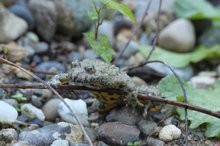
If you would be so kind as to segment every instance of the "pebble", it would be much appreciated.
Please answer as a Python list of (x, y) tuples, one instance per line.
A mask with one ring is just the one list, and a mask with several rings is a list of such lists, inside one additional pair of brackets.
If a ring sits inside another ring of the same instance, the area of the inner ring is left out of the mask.
[(16, 16), (10, 12), (0, 4), (0, 10), (1, 8), (0, 14), (1, 18), (0, 33), (0, 42), (3, 43), (7, 43), (12, 41), (16, 39), (22, 35), (24, 33), (25, 33), (28, 27), (27, 23), (22, 19)]
[(24, 131), (19, 134), (19, 141), (26, 141), (30, 144), (28, 145), (40, 145), (38, 146), (44, 145), (48, 145), (52, 144), (55, 140), (61, 139), (66, 140), (70, 143), (82, 143), (83, 135), (79, 127), (80, 126), (70, 124), (68, 123), (61, 122), (56, 124), (51, 124), (35, 130), (29, 131)]
[(57, 139), (59, 140), (55, 140), (50, 146), (69, 146), (69, 144), (67, 140)]
[(220, 78), (220, 63), (217, 67), (216, 72), (217, 70), (217, 74)]
[(194, 47), (195, 43), (196, 35), (195, 37), (195, 32), (194, 28), (192, 24), (189, 20), (183, 19), (177, 19), (171, 23), (160, 32), (158, 39), (158, 44), (161, 48), (173, 51), (180, 52), (187, 52), (191, 50)]
[(135, 76), (131, 78), (134, 83), (138, 86), (147, 86), (147, 83), (142, 79), (136, 76)]
[[(73, 100), (66, 98), (64, 99), (69, 106), (72, 110), (73, 112), (78, 118), (83, 125), (88, 125), (88, 113), (86, 104), (83, 100), (79, 99), (81, 100)], [(76, 124), (77, 124), (77, 122), (74, 117), (73, 117), (71, 113), (64, 103), (63, 102), (59, 104), (58, 109), (58, 113), (62, 120)]]
[(0, 88), (0, 99), (4, 99), (7, 95), (4, 89)]
[(97, 56), (94, 50), (90, 49), (89, 49), (85, 51), (84, 54), (84, 58), (91, 59), (96, 59), (97, 57)]
[(164, 126), (161, 130), (159, 134), (160, 141), (161, 140), (165, 142), (172, 141), (172, 140), (180, 138), (181, 134), (181, 130), (174, 125), (166, 125), (168, 126)]
[(6, 45), (0, 45), (0, 52), (4, 47), (8, 49), (8, 51), (7, 56), (6, 54), (8, 60), (14, 62), (20, 61), (26, 57), (27, 55), (25, 49), (17, 44), (13, 42), (10, 43)]
[(44, 53), (48, 51), (49, 47), (50, 46), (46, 43), (44, 42), (41, 42), (37, 43), (33, 45), (33, 49), (34, 49), (36, 53)]
[(27, 22), (30, 29), (33, 29), (35, 25), (35, 21), (32, 14), (28, 8), (26, 2), (26, 0), (17, 0), (15, 4), (12, 5), (8, 8), (10, 12), (11, 12), (17, 16), (21, 18)]
[(44, 40), (48, 42), (52, 41), (52, 40), (54, 36), (56, 31), (57, 13), (55, 5), (53, 1), (37, 0), (29, 0), (28, 5), (28, 6), (31, 11), (36, 22), (36, 29), (40, 37)]
[(44, 62), (40, 63), (42, 64), (37, 65), (35, 69), (37, 70), (44, 71), (50, 71), (51, 70), (59, 72), (60, 71), (61, 72), (65, 72), (65, 67), (60, 63), (56, 61), (48, 61)]
[(119, 109), (114, 109), (106, 116), (106, 120), (109, 122), (110, 121), (118, 121), (124, 124), (130, 125), (134, 125), (138, 123), (141, 120), (142, 116), (136, 112), (136, 113), (133, 112), (131, 108), (127, 107), (123, 107)]
[(45, 119), (45, 116), (41, 109), (40, 109), (36, 107), (31, 104), (23, 104), (21, 107), (21, 113), (28, 116), (30, 118), (35, 118), (35, 117), (42, 121), (46, 120)]
[(215, 81), (216, 80), (212, 77), (208, 76), (195, 76), (193, 77), (192, 77), (190, 81), (191, 81), (192, 85), (196, 88), (204, 88), (202, 89), (207, 88), (213, 85)]
[(13, 144), (13, 146), (30, 146), (27, 141), (18, 141), (17, 143)]
[(92, 9), (91, 1), (89, 0), (80, 0), (82, 1), (74, 0), (65, 0), (61, 1), (59, 0), (55, 0), (56, 10), (58, 12), (63, 12), (61, 13), (57, 13), (57, 31), (62, 35), (76, 38), (82, 36), (82, 33), (87, 31), (91, 25), (92, 23), (88, 16), (88, 11), (91, 11)]
[(132, 126), (124, 124), (117, 122), (109, 122), (101, 125), (98, 129), (98, 135), (99, 139), (106, 143), (110, 145), (127, 145), (128, 142), (138, 141), (139, 139), (140, 131), (134, 126)]
[(18, 113), (14, 107), (3, 101), (0, 101), (0, 116), (1, 114), (0, 119), (0, 123), (6, 124), (10, 124), (15, 122), (18, 116)]
[(166, 144), (164, 142), (157, 139), (156, 139), (149, 137), (148, 137), (146, 141), (147, 145), (152, 146), (163, 146)]
[(42, 108), (42, 109), (47, 120), (52, 121), (54, 121), (58, 116), (58, 111), (57, 113), (58, 107), (58, 106), (61, 102), (60, 99), (50, 99), (50, 100), (46, 102)]
[(42, 107), (43, 104), (41, 99), (38, 97), (34, 95), (31, 96), (31, 101), (33, 105), (39, 108)]
[(8, 129), (1, 129), (0, 132), (0, 144), (3, 145), (9, 145), (17, 141), (18, 135), (15, 129), (11, 128), (6, 128)]
[(152, 121), (142, 120), (138, 123), (138, 127), (142, 133), (144, 133), (146, 136), (151, 135), (153, 134), (157, 126), (158, 125), (154, 122)]

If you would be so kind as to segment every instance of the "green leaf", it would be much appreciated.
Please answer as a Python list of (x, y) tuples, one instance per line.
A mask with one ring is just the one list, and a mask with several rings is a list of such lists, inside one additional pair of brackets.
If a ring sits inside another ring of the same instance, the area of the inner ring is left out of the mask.
[(96, 12), (88, 12), (88, 17), (91, 18), (89, 19), (94, 21), (98, 19), (98, 16)]
[(22, 95), (24, 94), (18, 93), (14, 95), (12, 95), (12, 99), (13, 98), (19, 101), (26, 101), (27, 99), (28, 98)]
[(132, 12), (128, 7), (113, 0), (101, 0), (102, 4), (103, 2), (107, 7), (107, 8), (115, 10), (120, 12), (124, 15), (125, 15), (131, 20), (134, 22), (135, 20), (135, 18)]
[(178, 18), (179, 17), (180, 17), (192, 19), (207, 19), (216, 20), (220, 20), (220, 15), (218, 9), (213, 7), (208, 1), (204, 0), (175, 0), (175, 12)]
[[(205, 89), (198, 89), (193, 87), (191, 83), (188, 83), (184, 82), (184, 86), (186, 90), (187, 95), (189, 104), (195, 105), (215, 111), (220, 111), (220, 84), (220, 80), (217, 80), (211, 88)], [(199, 112), (188, 110), (188, 117), (191, 122), (189, 127), (192, 128), (196, 128), (202, 125), (206, 125), (206, 130), (205, 135), (208, 137), (220, 137), (220, 119), (204, 114)], [(178, 96), (183, 95), (180, 86), (177, 81), (177, 79), (173, 76), (167, 76), (160, 81), (158, 85), (158, 88), (161, 94), (171, 100), (176, 100), (177, 95)], [(177, 111), (180, 116), (180, 120), (185, 118), (184, 109), (179, 107), (178, 106)]]
[(95, 40), (95, 33), (93, 32), (86, 32), (88, 33), (84, 33), (84, 35), (86, 38), (86, 39), (90, 45), (95, 51), (97, 55), (101, 57), (101, 58), (107, 62), (111, 62), (112, 58), (112, 57), (115, 53), (115, 52), (110, 46), (110, 44), (106, 35), (103, 35), (103, 34), (99, 36), (98, 40)]
[[(158, 47), (156, 47), (156, 48), (152, 55), (150, 60), (160, 60), (165, 62), (173, 67), (179, 68), (187, 66), (190, 63), (196, 63), (202, 60), (206, 59), (215, 58), (219, 58), (220, 56), (220, 45), (217, 45), (210, 48), (206, 48), (203, 46), (198, 46), (193, 52), (187, 53), (178, 53), (165, 50)], [(152, 47), (151, 46), (143, 45), (145, 46), (140, 46), (139, 49), (142, 54), (147, 57)]]

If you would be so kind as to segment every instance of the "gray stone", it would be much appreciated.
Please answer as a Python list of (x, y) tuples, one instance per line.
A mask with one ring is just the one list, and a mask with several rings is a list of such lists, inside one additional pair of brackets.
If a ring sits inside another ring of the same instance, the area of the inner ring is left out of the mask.
[(218, 45), (220, 41), (220, 28), (212, 27), (211, 27), (202, 34), (199, 39), (199, 43), (202, 44), (207, 47), (211, 47), (215, 45)]
[(35, 25), (35, 21), (32, 14), (28, 8), (27, 7), (27, 1), (25, 0), (17, 0), (15, 4), (10, 6), (9, 8), (8, 8), (11, 13), (12, 11), (12, 13), (26, 21), (28, 24), (30, 29), (33, 29)]
[(34, 48), (36, 53), (44, 53), (48, 51), (49, 47), (50, 46), (46, 43), (44, 42), (40, 42), (35, 44), (34, 43), (33, 48)]
[(45, 119), (45, 116), (41, 109), (39, 109), (31, 104), (23, 104), (21, 107), (21, 113), (28, 116), (30, 118), (37, 118), (42, 121), (46, 120)]
[(47, 101), (42, 108), (43, 111), (47, 120), (49, 120), (54, 121), (58, 116), (58, 111), (57, 113), (58, 106), (61, 102), (61, 100), (59, 99), (52, 99), (48, 101)]
[(193, 48), (195, 44), (195, 38), (196, 40), (195, 32), (194, 28), (192, 24), (189, 20), (183, 19), (177, 19), (171, 23), (160, 32), (158, 39), (158, 43), (160, 47), (169, 50), (179, 52), (187, 52)]
[[(83, 100), (79, 99), (81, 100), (73, 100), (66, 98), (64, 99), (69, 106), (72, 110), (73, 112), (78, 118), (83, 125), (88, 125), (88, 113), (86, 104)], [(59, 115), (62, 119), (63, 120), (67, 122), (69, 122), (77, 124), (77, 122), (75, 118), (74, 118), (69, 110), (63, 102), (59, 104), (58, 109), (58, 113)]]
[(89, 0), (55, 0), (55, 3), (57, 12), (61, 12), (63, 13), (58, 13), (57, 17), (57, 21), (58, 33), (62, 34), (66, 36), (74, 37), (78, 37), (82, 35), (82, 33), (87, 31), (89, 28), (91, 24), (91, 20), (89, 19), (88, 14), (87, 12), (91, 10), (92, 8), (91, 1)]
[(90, 49), (86, 50), (84, 54), (84, 58), (91, 59), (96, 59), (97, 57), (97, 56), (94, 50)]
[(56, 29), (57, 13), (54, 2), (53, 1), (45, 0), (30, 0), (28, 4), (28, 6), (32, 13), (36, 21), (36, 27), (37, 31), (41, 38), (42, 38), (46, 41), (48, 41), (50, 42), (53, 38), (54, 35), (56, 31)]
[(15, 122), (17, 118), (18, 114), (18, 113), (15, 108), (10, 105), (7, 103), (3, 101), (0, 101), (0, 115), (1, 113), (0, 119), (0, 123), (5, 124), (3, 123), (8, 124), (10, 124)]
[(136, 113), (132, 112), (132, 109), (127, 107), (123, 107), (119, 109), (114, 109), (106, 116), (106, 120), (109, 121), (118, 121), (125, 124), (132, 125), (136, 124), (141, 120), (142, 116), (138, 113)]
[(57, 139), (59, 140), (55, 140), (50, 146), (69, 146), (69, 144), (67, 140)]
[(217, 68), (217, 75), (220, 76), (220, 63)]
[(70, 143), (81, 143), (82, 141), (82, 133), (78, 125), (72, 125), (68, 123), (60, 122), (60, 123), (48, 125), (38, 129), (31, 131), (24, 131), (19, 134), (19, 141), (28, 141), (29, 144), (34, 145), (40, 146), (44, 145), (48, 145), (52, 144), (52, 142), (58, 139), (64, 139), (68, 141)]
[(2, 144), (7, 145), (8, 145), (13, 143), (17, 141), (18, 135), (16, 131), (14, 130), (16, 129), (8, 128), (6, 129), (2, 129), (0, 132), (0, 145), (4, 145)]
[(139, 136), (140, 132), (135, 126), (131, 126), (119, 123), (120, 122), (108, 122), (110, 123), (105, 123), (100, 126), (98, 130), (98, 135), (101, 140), (110, 145), (127, 145), (127, 143), (133, 141), (137, 141), (139, 140)]
[[(124, 52), (122, 56), (126, 58), (127, 58), (133, 55), (139, 51), (139, 44), (135, 41), (131, 41), (128, 46)], [(128, 41), (117, 41), (117, 45), (116, 43), (117, 46), (120, 50), (124, 48), (124, 47), (127, 42)]]
[(31, 101), (33, 105), (39, 108), (41, 107), (43, 103), (42, 104), (42, 100), (38, 97), (34, 95), (31, 96)]
[(151, 121), (142, 120), (138, 123), (138, 127), (142, 133), (143, 133), (147, 136), (150, 135), (155, 132), (155, 130), (157, 126), (157, 124), (155, 122)]
[(156, 139), (149, 137), (148, 137), (146, 141), (147, 145), (152, 146), (163, 146), (166, 144), (164, 142), (157, 139)]
[(24, 33), (25, 33), (28, 27), (27, 23), (25, 21), (11, 13), (0, 4), (0, 10), (1, 8), (0, 15), (0, 35), (0, 42), (3, 43), (7, 43), (16, 39), (22, 35)]

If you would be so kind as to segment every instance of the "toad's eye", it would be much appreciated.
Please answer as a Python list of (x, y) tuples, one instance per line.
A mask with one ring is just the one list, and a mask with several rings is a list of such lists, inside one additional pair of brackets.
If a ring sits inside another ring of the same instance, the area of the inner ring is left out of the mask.
[(91, 74), (95, 73), (95, 68), (92, 64), (91, 66), (85, 66), (84, 69), (87, 73)]

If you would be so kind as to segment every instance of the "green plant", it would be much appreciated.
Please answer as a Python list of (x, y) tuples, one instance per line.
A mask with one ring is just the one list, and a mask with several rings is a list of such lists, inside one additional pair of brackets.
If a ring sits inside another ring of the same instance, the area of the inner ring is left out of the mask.
[(137, 141), (133, 142), (129, 142), (128, 141), (127, 146), (140, 146), (141, 144), (141, 142), (140, 141)]
[(106, 35), (102, 35), (104, 34), (98, 36), (99, 27), (102, 23), (105, 17), (103, 13), (102, 13), (104, 8), (106, 8), (110, 10), (114, 10), (118, 11), (127, 16), (130, 20), (134, 21), (134, 16), (130, 9), (126, 6), (117, 2), (118, 1), (110, 0), (100, 0), (99, 3), (100, 1), (103, 5), (103, 7), (98, 7), (96, 2), (97, 1), (93, 0), (94, 11), (93, 12), (89, 12), (88, 15), (89, 16), (91, 20), (95, 21), (95, 31), (93, 32), (88, 32), (83, 34), (90, 45), (95, 51), (96, 55), (100, 57), (107, 62), (111, 62), (112, 58), (112, 57), (115, 53), (114, 49), (111, 48), (109, 41)]

